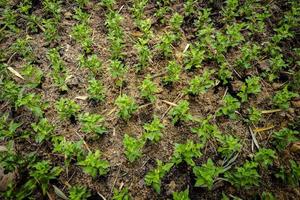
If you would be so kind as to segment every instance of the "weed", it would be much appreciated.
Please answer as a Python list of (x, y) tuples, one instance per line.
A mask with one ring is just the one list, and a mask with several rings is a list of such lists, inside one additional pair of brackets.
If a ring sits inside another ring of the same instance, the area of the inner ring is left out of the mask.
[(249, 112), (248, 117), (249, 121), (255, 124), (259, 122), (261, 118), (262, 114), (262, 112), (254, 107), (252, 107), (248, 109), (248, 114)]
[(10, 116), (6, 113), (5, 113), (1, 116), (0, 121), (0, 136), (1, 140), (4, 140), (8, 138), (12, 138), (15, 137), (16, 131), (22, 124), (23, 123), (17, 123), (12, 120), (9, 123), (8, 116)]
[(28, 88), (29, 87), (34, 88), (40, 85), (43, 75), (43, 71), (41, 69), (30, 64), (28, 64), (22, 69), (21, 73), (26, 80)]
[(43, 19), (42, 21), (44, 29), (44, 36), (46, 40), (46, 41), (50, 43), (51, 42), (59, 39), (58, 28), (58, 24), (60, 23), (56, 20), (51, 18), (52, 19)]

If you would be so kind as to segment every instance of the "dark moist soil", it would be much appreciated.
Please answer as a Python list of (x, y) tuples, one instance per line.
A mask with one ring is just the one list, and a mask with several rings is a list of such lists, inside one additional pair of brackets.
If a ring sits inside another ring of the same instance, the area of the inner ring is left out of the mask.
[[(113, 187), (127, 186), (133, 198), (142, 200), (165, 199), (171, 198), (172, 191), (182, 191), (189, 186), (191, 199), (221, 199), (222, 192), (246, 199), (259, 199), (259, 195), (264, 191), (269, 191), (274, 193), (278, 199), (300, 199), (299, 188), (291, 189), (270, 175), (270, 171), (262, 171), (261, 187), (255, 187), (250, 190), (238, 190), (226, 182), (218, 182), (211, 191), (206, 189), (193, 187), (195, 178), (190, 167), (182, 164), (173, 168), (162, 181), (162, 193), (158, 196), (151, 187), (145, 186), (144, 177), (148, 171), (156, 166), (156, 158), (168, 163), (172, 155), (175, 143), (184, 143), (187, 138), (197, 140), (196, 136), (190, 132), (191, 123), (173, 126), (167, 114), (162, 121), (165, 126), (163, 139), (156, 144), (147, 143), (143, 150), (143, 157), (132, 164), (126, 160), (122, 143), (125, 132), (138, 138), (142, 135), (144, 123), (151, 121), (153, 114), (162, 117), (169, 108), (168, 104), (161, 101), (165, 100), (176, 103), (180, 99), (187, 99), (190, 104), (191, 114), (198, 117), (204, 117), (215, 113), (220, 104), (227, 87), (220, 86), (210, 89), (207, 93), (194, 97), (189, 96), (181, 97), (181, 93), (193, 76), (201, 73), (205, 69), (219, 68), (216, 63), (208, 62), (200, 69), (182, 72), (180, 83), (172, 86), (163, 86), (161, 76), (154, 79), (160, 90), (155, 104), (142, 107), (127, 123), (116, 116), (114, 102), (121, 92), (134, 97), (140, 106), (147, 104), (139, 95), (138, 87), (147, 73), (153, 75), (162, 73), (168, 61), (158, 56), (154, 57), (149, 67), (137, 74), (134, 66), (137, 62), (136, 51), (133, 46), (137, 38), (137, 29), (134, 24), (130, 9), (132, 3), (123, 0), (117, 2), (116, 9), (123, 7), (120, 12), (124, 19), (122, 24), (125, 34), (125, 63), (129, 68), (125, 87), (121, 89), (115, 87), (108, 71), (108, 61), (110, 56), (105, 23), (105, 15), (107, 11), (100, 7), (94, 7), (96, 1), (92, 1), (91, 5), (85, 10), (92, 15), (89, 23), (93, 30), (93, 50), (103, 62), (103, 69), (97, 78), (102, 80), (106, 89), (106, 100), (102, 103), (97, 103), (86, 100), (75, 100), (81, 107), (81, 112), (97, 113), (105, 116), (108, 133), (98, 139), (93, 139), (81, 132), (79, 124), (59, 120), (53, 104), (62, 97), (73, 99), (78, 96), (86, 95), (88, 75), (88, 70), (78, 67), (77, 60), (78, 56), (82, 51), (80, 46), (70, 36), (71, 29), (77, 22), (69, 15), (73, 13), (74, 5), (68, 1), (63, 4), (62, 17), (60, 25), (60, 40), (55, 44), (47, 45), (42, 33), (33, 34), (22, 31), (21, 36), (30, 35), (32, 49), (36, 57), (36, 65), (42, 69), (45, 76), (41, 87), (31, 91), (41, 94), (44, 100), (49, 102), (50, 106), (45, 113), (45, 117), (56, 126), (56, 134), (65, 136), (70, 141), (80, 141), (78, 134), (83, 136), (90, 149), (94, 150), (99, 149), (103, 154), (103, 158), (109, 161), (111, 166), (110, 171), (105, 177), (93, 179), (88, 175), (83, 173), (79, 166), (74, 163), (60, 177), (58, 181), (52, 183), (67, 193), (66, 181), (71, 185), (79, 184), (88, 186), (92, 191), (93, 195), (91, 199), (101, 199), (97, 192), (110, 200)], [(235, 121), (222, 117), (213, 120), (224, 134), (232, 134), (238, 136), (243, 143), (243, 150), (236, 161), (236, 167), (246, 161), (252, 153), (251, 146), (252, 139), (247, 125), (242, 121)], [(72, 77), (69, 85), (69, 89), (66, 93), (62, 93), (52, 84), (50, 64), (46, 56), (48, 49), (59, 45), (61, 55)], [(40, 159), (50, 159), (55, 165), (64, 166), (64, 160), (62, 156), (51, 153), (52, 145), (48, 142), (41, 144), (35, 144), (33, 138), (16, 142), (16, 151), (23, 155), (36, 150)], [(274, 88), (269, 84), (263, 81), (261, 95), (250, 98), (250, 102), (241, 109), (243, 116), (250, 105), (265, 110), (271, 109), (270, 99), (274, 94)], [(277, 130), (287, 125), (287, 121), (295, 119), (300, 110), (291, 110), (285, 113), (275, 113), (266, 115), (258, 126), (263, 128), (273, 124)], [(193, 19), (186, 19), (182, 29), (185, 34), (182, 40), (174, 46), (174, 54), (179, 56), (187, 44), (195, 41)], [(20, 109), (16, 110), (8, 104), (1, 112), (8, 112), (18, 121), (24, 123), (22, 129), (29, 128), (31, 122), (37, 121), (28, 110)], [(166, 30), (165, 26), (155, 22), (154, 14), (156, 5), (154, 1), (150, 1), (145, 10), (145, 15), (152, 18), (154, 22), (152, 28), (155, 36), (151, 43), (156, 44), (158, 36)], [(203, 156), (195, 162), (200, 165), (210, 157), (217, 163), (223, 162), (221, 158), (217, 156), (217, 143), (210, 140), (203, 149)], [(256, 137), (260, 146), (269, 147), (272, 130), (263, 132)], [(221, 2), (212, 4), (213, 20), (218, 28), (222, 28), (222, 24), (218, 22)], [(10, 65), (19, 71), (26, 62), (22, 59), (16, 56), (11, 61)], [(249, 74), (256, 75), (260, 72), (251, 69), (247, 74), (241, 74), (242, 79), (235, 74), (233, 84), (244, 80)], [(1, 42), (1, 49), (7, 49), (16, 38), (12, 35)], [(183, 13), (183, 3), (180, 1), (173, 4), (173, 10)], [(44, 15), (39, 0), (32, 13), (39, 15)], [(298, 160), (299, 156), (285, 152), (281, 157), (286, 161), (291, 158)], [(227, 57), (230, 62), (238, 56), (239, 51), (231, 50)], [(236, 91), (233, 85), (229, 83), (227, 92), (236, 97)], [(278, 169), (281, 163), (277, 161), (273, 167), (274, 171)], [(20, 174), (19, 184), (23, 184), (24, 174)], [(269, 35), (269, 31), (265, 35), (258, 37), (258, 42)], [(199, 8), (207, 7), (207, 3), (200, 3)], [(182, 64), (182, 57), (178, 56), (176, 60)], [(37, 199), (42, 199), (41, 194), (36, 194)], [(279, 7), (276, 15), (280, 15), (281, 11)], [(16, 78), (19, 85), (24, 83)], [(280, 6), (280, 1), (276, 5)], [(272, 30), (269, 26), (267, 30)]]

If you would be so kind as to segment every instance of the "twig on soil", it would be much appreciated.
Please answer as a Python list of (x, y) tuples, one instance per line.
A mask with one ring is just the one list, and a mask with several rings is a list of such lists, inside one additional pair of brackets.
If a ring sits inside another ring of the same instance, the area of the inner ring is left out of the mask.
[(86, 148), (89, 152), (92, 152), (89, 147), (88, 145), (81, 135), (77, 132), (76, 133), (79, 138), (80, 136), (80, 138), (83, 142)]
[(117, 179), (118, 179), (121, 167), (121, 165), (119, 165), (116, 177), (111, 188), (111, 192), (110, 190), (111, 194), (113, 193), (113, 190), (115, 186)]
[(16, 54), (18, 52), (14, 52), (10, 57), (7, 62), (7, 65), (9, 65), (12, 59)]
[(254, 132), (258, 132), (256, 133), (266, 131), (274, 128), (276, 126), (272, 125), (271, 126), (260, 128), (258, 128), (254, 129)]
[(228, 87), (226, 87), (224, 94), (222, 98), (223, 101), (228, 91)]
[(252, 140), (257, 148), (258, 150), (260, 148), (254, 133), (251, 127), (249, 125), (249, 130), (251, 134), (252, 138)]
[[(168, 108), (163, 114), (161, 118), (161, 121), (165, 116), (168, 112), (169, 112), (172, 107), (172, 106), (171, 104)], [(176, 102), (180, 100), (184, 95), (185, 94), (180, 94), (175, 98), (174, 102)]]
[(169, 105), (173, 106), (177, 106), (177, 104), (164, 100), (160, 100), (163, 102)]
[(106, 199), (102, 194), (97, 191), (97, 193), (103, 200), (107, 200)]
[(152, 103), (147, 103), (149, 104), (145, 104), (138, 107), (138, 111), (139, 110), (146, 107), (150, 105), (152, 105)]
[(160, 77), (166, 74), (168, 72), (161, 72), (163, 73), (156, 74), (152, 76), (151, 75), (151, 79), (155, 79), (154, 78)]
[(277, 112), (283, 111), (280, 109), (274, 109), (272, 110), (262, 110), (261, 113), (263, 114), (267, 114)]

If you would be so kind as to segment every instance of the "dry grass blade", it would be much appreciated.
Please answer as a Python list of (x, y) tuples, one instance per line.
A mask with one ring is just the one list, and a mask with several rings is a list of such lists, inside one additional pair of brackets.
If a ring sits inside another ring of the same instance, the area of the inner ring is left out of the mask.
[(54, 189), (55, 194), (59, 197), (65, 200), (68, 200), (69, 199), (59, 188), (54, 185), (52, 185)]
[(12, 73), (19, 78), (24, 80), (24, 77), (17, 71), (11, 67), (7, 67), (8, 70)]
[(252, 139), (254, 143), (258, 150), (260, 148), (257, 140), (253, 131), (251, 127), (249, 125), (249, 130), (251, 134), (252, 138)]
[(275, 109), (271, 110), (262, 110), (261, 112), (262, 114), (266, 114), (278, 112), (283, 111), (280, 109)]
[(258, 128), (254, 129), (254, 132), (261, 132), (269, 130), (274, 128), (276, 126), (272, 125), (271, 126), (260, 128)]

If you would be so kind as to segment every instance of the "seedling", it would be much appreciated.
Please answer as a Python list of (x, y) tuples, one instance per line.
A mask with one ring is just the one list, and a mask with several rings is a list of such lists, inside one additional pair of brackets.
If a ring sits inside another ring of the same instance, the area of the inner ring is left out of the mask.
[(77, 3), (80, 8), (82, 8), (86, 6), (89, 2), (89, 0), (75, 0), (76, 4)]
[[(11, 139), (5, 146), (6, 147), (6, 151), (2, 151), (0, 155), (0, 164), (5, 173), (13, 172), (14, 171), (19, 168), (23, 167), (24, 163), (22, 156), (17, 154), (14, 149), (14, 143)], [(0, 130), (1, 132), (1, 128)]]
[(151, 51), (147, 45), (147, 41), (140, 39), (136, 45), (135, 46), (136, 50), (137, 48), (139, 64), (138, 65), (138, 71), (142, 70), (146, 67), (148, 66), (149, 62), (151, 59)]
[(133, 3), (133, 5), (131, 9), (132, 12), (134, 17), (136, 17), (134, 18), (138, 20), (142, 19), (142, 17), (144, 13), (145, 6), (147, 5), (148, 1), (149, 0), (134, 0)]
[(261, 166), (265, 168), (269, 167), (267, 166), (272, 166), (273, 164), (273, 160), (277, 158), (275, 151), (271, 150), (273, 149), (268, 149), (262, 148), (260, 149), (259, 150), (256, 154), (255, 153), (254, 160), (259, 163), (260, 163)]
[(156, 168), (150, 171), (146, 174), (145, 179), (144, 179), (147, 186), (152, 186), (156, 193), (160, 194), (161, 188), (161, 181), (164, 176), (169, 172), (173, 165), (173, 163), (169, 163), (163, 164), (163, 162), (159, 160), (156, 160), (157, 164)]
[(173, 199), (174, 200), (190, 200), (189, 195), (189, 188), (186, 189), (186, 190), (178, 192), (174, 192), (172, 193)]
[(222, 155), (224, 157), (228, 159), (232, 157), (232, 155), (240, 150), (242, 146), (239, 139), (234, 137), (231, 135), (225, 135), (225, 136), (218, 139), (222, 146), (219, 147), (218, 150)]
[(105, 97), (105, 88), (101, 81), (99, 80), (97, 80), (93, 77), (89, 79), (88, 84), (87, 92), (89, 97), (89, 99), (99, 102), (100, 102), (104, 101)]
[(54, 154), (56, 152), (64, 155), (66, 168), (67, 167), (68, 167), (71, 162), (71, 160), (77, 158), (77, 159), (81, 159), (83, 156), (83, 141), (76, 141), (78, 142), (71, 141), (67, 141), (66, 138), (58, 137), (54, 137), (52, 141), (53, 145), (53, 150)]
[(132, 97), (128, 96), (125, 94), (119, 96), (118, 97), (115, 102), (115, 104), (118, 108), (119, 109), (118, 113), (119, 117), (120, 117), (125, 120), (129, 120), (134, 112), (138, 109), (138, 107), (135, 101)]
[(262, 112), (254, 107), (252, 107), (248, 109), (248, 113), (249, 113), (248, 117), (249, 121), (255, 124), (259, 122), (261, 118), (262, 114)]
[(81, 124), (81, 130), (86, 133), (93, 133), (97, 135), (101, 135), (107, 132), (107, 130), (106, 128), (103, 124), (104, 121), (104, 117), (100, 115), (96, 114), (85, 113), (79, 115), (79, 120)]
[(214, 72), (214, 70), (204, 70), (203, 75), (201, 76), (196, 76), (190, 81), (189, 86), (187, 89), (187, 93), (193, 95), (197, 95), (205, 93), (210, 87), (214, 86), (214, 82), (215, 81), (211, 80), (211, 76)]
[[(19, 33), (19, 29), (16, 25), (17, 17), (17, 13), (13, 10), (7, 7), (8, 8), (3, 9), (2, 14), (1, 14), (3, 18), (2, 21), (4, 25), (5, 29), (6, 27), (8, 28), (12, 31), (17, 33), (18, 31)], [(3, 6), (2, 8), (4, 8)]]
[(80, 185), (74, 185), (76, 186), (72, 186), (69, 190), (69, 199), (72, 200), (87, 200), (91, 195), (90, 191), (84, 186)]
[(183, 16), (178, 13), (176, 13), (171, 17), (170, 22), (170, 24), (173, 31), (179, 33), (180, 31), (181, 26), (183, 22)]
[(121, 85), (122, 87), (125, 78), (125, 74), (126, 74), (128, 69), (127, 68), (121, 61), (117, 60), (111, 60), (111, 65), (110, 63), (109, 70), (111, 75), (115, 80), (116, 85), (120, 87)]
[(123, 143), (125, 150), (125, 154), (127, 158), (131, 163), (133, 162), (142, 156), (142, 152), (141, 151), (144, 145), (145, 141), (143, 140), (135, 139), (135, 138), (130, 136), (126, 134), (124, 136)]
[(155, 83), (151, 80), (151, 76), (149, 75), (147, 75), (145, 79), (143, 81), (139, 88), (141, 92), (141, 96), (152, 103), (156, 100), (155, 94), (158, 92), (158, 89)]
[(225, 5), (223, 9), (222, 10), (222, 16), (226, 19), (223, 21), (229, 21), (231, 20), (238, 15), (237, 9), (239, 4), (239, 1), (237, 0), (227, 0), (226, 3), (226, 7)]
[(14, 81), (9, 80), (5, 80), (1, 83), (0, 84), (0, 88), (2, 92), (0, 94), (0, 98), (1, 100), (5, 100), (9, 102), (14, 102), (16, 101), (21, 90), (20, 86), (15, 83)]
[(53, 133), (54, 129), (54, 125), (50, 124), (50, 123), (46, 118), (42, 118), (38, 123), (32, 123), (31, 125), (33, 129), (36, 134), (35, 138), (36, 142), (40, 143), (51, 138), (51, 134)]
[(238, 95), (241, 99), (242, 102), (246, 102), (248, 100), (248, 96), (251, 94), (258, 94), (261, 90), (260, 82), (260, 78), (258, 77), (248, 77), (245, 82), (241, 87), (241, 89)]
[(232, 77), (232, 73), (228, 68), (227, 64), (225, 64), (223, 63), (220, 68), (218, 72), (218, 76), (220, 80), (221, 80), (224, 85), (228, 83), (228, 80), (230, 80), (234, 77)]
[(199, 125), (195, 128), (191, 128), (191, 130), (192, 132), (197, 134), (200, 140), (203, 144), (207, 142), (206, 141), (212, 137), (220, 138), (222, 135), (222, 134), (219, 129), (216, 125), (210, 123), (210, 118), (211, 120), (212, 116), (210, 116), (206, 119), (203, 119), (199, 120)]
[(169, 61), (169, 62), (166, 69), (167, 73), (163, 80), (164, 83), (167, 84), (171, 84), (179, 81), (180, 79), (180, 75), (182, 67), (178, 64), (177, 65), (176, 61)]
[(80, 8), (75, 8), (75, 15), (74, 13), (73, 18), (77, 20), (81, 23), (85, 23), (87, 24), (89, 22), (90, 14), (84, 11)]
[(26, 80), (27, 84), (28, 87), (34, 88), (40, 85), (42, 77), (43, 77), (43, 73), (41, 69), (30, 64), (28, 64), (22, 69), (21, 73)]
[(247, 189), (253, 186), (258, 186), (259, 184), (260, 179), (260, 175), (258, 174), (257, 169), (258, 164), (259, 163), (246, 161), (243, 166), (239, 167), (238, 166), (234, 172), (231, 172), (227, 171), (224, 176), (230, 183), (239, 188), (245, 188)]
[(273, 134), (274, 142), (274, 143), (279, 150), (282, 151), (287, 147), (290, 143), (298, 141), (298, 139), (297, 135), (299, 135), (299, 131), (293, 130), (286, 128), (284, 128), (279, 131), (278, 131)]
[(152, 142), (158, 142), (162, 136), (162, 130), (165, 128), (163, 124), (161, 123), (159, 118), (155, 116), (152, 122), (150, 123), (146, 123), (143, 127), (145, 131), (143, 135), (143, 138)]
[(0, 139), (3, 140), (10, 138), (11, 138), (15, 137), (16, 131), (22, 124), (23, 123), (17, 123), (12, 120), (9, 123), (8, 116), (9, 116), (8, 113), (4, 113), (0, 118)]
[(52, 18), (48, 19), (43, 19), (42, 21), (45, 32), (44, 30), (44, 36), (47, 42), (49, 43), (51, 42), (59, 39), (58, 28), (59, 21), (56, 20)]
[(43, 0), (43, 9), (50, 14), (52, 14), (53, 17), (57, 19), (60, 19), (61, 7), (61, 5), (62, 1), (45, 0), (44, 2)]
[(171, 33), (165, 33), (165, 34), (161, 36), (160, 41), (160, 43), (156, 45), (156, 49), (166, 57), (167, 57), (167, 58), (172, 56), (172, 44), (176, 41), (176, 37), (177, 38), (175, 34)]
[(57, 103), (56, 101), (56, 106), (55, 106), (58, 113), (61, 119), (65, 119), (63, 120), (70, 119), (71, 117), (75, 117), (75, 115), (79, 112), (80, 108), (80, 106), (74, 101), (69, 99), (63, 98), (61, 98)]
[[(140, 20), (136, 21), (136, 23), (138, 27), (143, 34), (141, 38), (139, 38), (139, 41), (142, 43), (147, 44), (149, 40), (153, 37), (153, 33), (151, 29), (152, 23), (150, 18), (148, 18), (144, 20)], [(141, 42), (142, 41), (144, 42)]]
[(66, 81), (68, 74), (67, 70), (62, 59), (61, 58), (59, 54), (58, 49), (54, 48), (50, 50), (49, 49), (47, 56), (50, 62), (53, 69), (51, 76), (56, 86), (57, 85), (60, 89), (61, 91), (65, 91), (68, 90), (68, 85), (67, 87)]
[(108, 161), (100, 159), (101, 154), (99, 150), (97, 150), (93, 153), (94, 152), (89, 152), (85, 159), (79, 162), (78, 161), (78, 165), (82, 166), (84, 172), (90, 175), (94, 178), (99, 175), (99, 176), (106, 175), (109, 171), (109, 169), (110, 165)]
[(91, 38), (92, 30), (87, 24), (83, 23), (79, 24), (78, 24), (73, 27), (72, 32), (71, 34), (74, 39), (78, 42), (87, 53), (91, 52), (92, 44), (93, 42)]
[(226, 94), (226, 95), (223, 100), (223, 106), (217, 110), (217, 116), (225, 115), (232, 119), (237, 119), (237, 116), (235, 112), (239, 109), (241, 104), (240, 103), (237, 99), (233, 97), (229, 94)]
[(260, 51), (260, 47), (258, 45), (254, 44), (247, 43), (242, 47), (241, 51), (241, 55), (240, 58), (236, 60), (237, 65), (244, 68), (244, 69), (248, 69), (252, 67), (252, 62), (256, 60), (258, 58)]
[(86, 59), (84, 55), (80, 55), (78, 59), (79, 63), (80, 68), (81, 67), (84, 67), (89, 69), (95, 74), (97, 74), (100, 70), (102, 66), (102, 62), (99, 59), (96, 54), (92, 54), (94, 55), (88, 56)]
[(34, 115), (38, 117), (42, 117), (44, 113), (44, 111), (42, 111), (48, 107), (48, 104), (44, 102), (42, 102), (42, 100), (41, 96), (34, 93), (25, 94), (21, 93), (18, 99), (15, 104), (17, 108), (24, 106), (34, 114)]
[(130, 200), (132, 199), (130, 195), (127, 187), (122, 188), (124, 189), (118, 190), (114, 188), (114, 193), (112, 199), (113, 200)]
[(202, 63), (205, 58), (205, 50), (203, 50), (199, 47), (200, 45), (196, 43), (195, 45), (191, 45), (184, 55), (185, 59), (185, 69), (189, 70), (193, 68), (198, 68), (202, 67)]
[(172, 118), (172, 122), (173, 124), (177, 124), (177, 123), (182, 121), (186, 122), (192, 120), (192, 116), (189, 112), (189, 102), (186, 100), (182, 100), (178, 102), (177, 106), (173, 107), (170, 111), (169, 114)]
[[(241, 32), (241, 31), (245, 26), (245, 24), (243, 23), (235, 23), (231, 25), (228, 25), (227, 27), (226, 34), (229, 39), (229, 44), (228, 46), (234, 47), (238, 45), (243, 41), (246, 40)], [(244, 51), (245, 52), (248, 57), (246, 47)]]
[(290, 101), (292, 98), (299, 97), (299, 94), (292, 92), (289, 91), (287, 86), (286, 85), (283, 89), (275, 93), (275, 95), (272, 100), (275, 105), (282, 109), (286, 110), (288, 109), (290, 105)]
[(202, 154), (200, 151), (203, 146), (202, 144), (198, 143), (194, 143), (194, 142), (190, 140), (186, 140), (188, 141), (184, 144), (175, 144), (175, 150), (173, 154), (173, 158), (172, 161), (177, 165), (184, 161), (189, 165), (191, 166), (195, 166), (195, 162), (193, 160), (194, 158), (198, 158), (202, 156)]
[(62, 168), (58, 167), (52, 167), (50, 161), (43, 160), (41, 161), (36, 163), (31, 166), (30, 177), (34, 178), (33, 179), (34, 185), (41, 187), (43, 195), (46, 195), (48, 188), (50, 180), (56, 179), (60, 174), (63, 171)]
[(222, 167), (218, 167), (214, 165), (213, 161), (209, 158), (207, 161), (207, 163), (202, 165), (201, 167), (197, 166), (193, 167), (193, 173), (194, 173), (196, 177), (196, 181), (195, 186), (198, 187), (206, 187), (210, 190), (211, 190), (216, 179), (219, 175), (220, 174), (224, 172), (224, 170)]
[(114, 5), (115, 5), (116, 1), (115, 3), (115, 0), (103, 0), (100, 2), (100, 6), (101, 5), (109, 9), (110, 10), (112, 10)]

